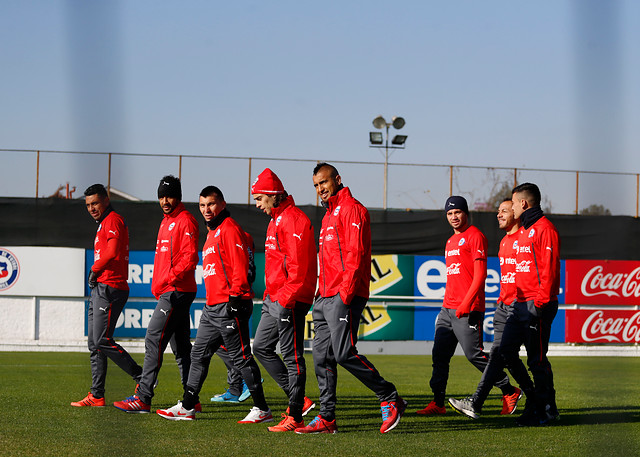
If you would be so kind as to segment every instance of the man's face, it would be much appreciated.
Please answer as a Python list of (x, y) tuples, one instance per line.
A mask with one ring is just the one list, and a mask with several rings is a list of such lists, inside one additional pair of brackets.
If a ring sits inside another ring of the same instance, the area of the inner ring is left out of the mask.
[(216, 195), (212, 195), (205, 197), (199, 196), (199, 209), (206, 222), (210, 221), (218, 215), (226, 207), (226, 203), (224, 200), (220, 200)]
[(164, 214), (169, 214), (174, 211), (175, 208), (179, 205), (180, 201), (181, 200), (175, 197), (162, 197), (160, 198), (159, 199), (159, 203), (162, 209)]
[(107, 197), (102, 198), (97, 194), (93, 194), (95, 195), (85, 196), (85, 201), (87, 209), (92, 218), (97, 221), (101, 218), (103, 214), (109, 206), (109, 198)]
[(503, 230), (508, 231), (514, 226), (516, 220), (513, 209), (513, 201), (506, 201), (501, 203), (498, 209), (497, 216), (499, 228)]
[(338, 174), (335, 178), (331, 176), (331, 169), (327, 168), (321, 168), (313, 177), (314, 186), (318, 194), (323, 202), (327, 202), (329, 198), (335, 195), (338, 191), (341, 184), (341, 178)]
[(453, 209), (446, 212), (448, 222), (453, 229), (457, 232), (464, 230), (467, 227), (468, 217), (466, 213), (460, 209)]
[(253, 194), (253, 197), (256, 203), (256, 207), (261, 210), (266, 214), (270, 216), (274, 207), (276, 198), (276, 195), (258, 194)]
[(514, 216), (518, 220), (522, 214), (527, 208), (527, 201), (523, 197), (522, 193), (513, 193), (512, 196), (512, 200)]

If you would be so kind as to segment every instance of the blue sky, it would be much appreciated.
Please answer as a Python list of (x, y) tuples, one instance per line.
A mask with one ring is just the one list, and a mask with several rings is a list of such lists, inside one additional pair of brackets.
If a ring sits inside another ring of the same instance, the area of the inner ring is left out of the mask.
[[(328, 1), (324, 2), (192, 1), (4, 1), (0, 2), (0, 91), (0, 148), (298, 158), (317, 160), (382, 161), (382, 153), (367, 146), (373, 117), (401, 115), (406, 119), (407, 148), (392, 155), (391, 162), (640, 172), (640, 2), (583, 0), (509, 1)], [(54, 162), (44, 170), (43, 187), (69, 180), (80, 187), (99, 179), (104, 162), (92, 160)], [(119, 171), (119, 186), (133, 188), (140, 179), (152, 193), (163, 169), (156, 164)], [(3, 163), (17, 171), (0, 188), (2, 195), (32, 179), (32, 174), (20, 177), (24, 159), (3, 152)], [(306, 173), (304, 186), (311, 186), (307, 164), (301, 169), (282, 166), (283, 180), (302, 190), (298, 175)], [(449, 188), (431, 195), (414, 193), (411, 199), (426, 207), (443, 199)], [(368, 176), (368, 167), (347, 167), (352, 184)], [(244, 184), (247, 170), (229, 168), (223, 180), (235, 173)], [(402, 189), (392, 190), (396, 205), (409, 205), (398, 196)], [(378, 193), (364, 180), (361, 193)], [(208, 184), (194, 175), (194, 189)], [(420, 173), (407, 179), (421, 182)], [(378, 166), (373, 181), (381, 180)]]

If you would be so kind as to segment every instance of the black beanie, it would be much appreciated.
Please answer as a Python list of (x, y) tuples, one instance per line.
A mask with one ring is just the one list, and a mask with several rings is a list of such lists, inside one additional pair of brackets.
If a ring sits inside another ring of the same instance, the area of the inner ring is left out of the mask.
[(158, 199), (163, 197), (176, 198), (180, 200), (182, 199), (181, 184), (179, 179), (171, 175), (169, 175), (162, 178), (159, 185), (158, 190)]
[(467, 202), (465, 198), (461, 196), (450, 196), (447, 200), (445, 206), (445, 212), (455, 209), (459, 209), (468, 214), (469, 214), (468, 206)]

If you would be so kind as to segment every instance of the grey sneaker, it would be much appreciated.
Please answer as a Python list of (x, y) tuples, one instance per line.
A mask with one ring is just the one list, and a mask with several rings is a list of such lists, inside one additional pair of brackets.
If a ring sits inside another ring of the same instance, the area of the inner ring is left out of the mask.
[(452, 398), (451, 397), (448, 401), (452, 408), (457, 412), (473, 419), (479, 419), (481, 412), (481, 408), (475, 406), (472, 397), (468, 397), (460, 400)]

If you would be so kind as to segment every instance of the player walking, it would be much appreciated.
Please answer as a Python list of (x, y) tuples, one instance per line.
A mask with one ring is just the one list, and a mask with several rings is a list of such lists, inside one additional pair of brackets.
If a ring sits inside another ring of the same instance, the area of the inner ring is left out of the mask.
[(344, 187), (336, 168), (326, 163), (320, 163), (314, 168), (313, 183), (327, 211), (323, 218), (319, 242), (319, 289), (312, 313), (315, 331), (313, 346), (313, 357), (320, 393), (321, 408), (317, 417), (306, 427), (296, 429), (296, 433), (334, 433), (338, 431), (335, 418), (337, 378), (337, 364), (341, 365), (376, 394), (380, 402), (383, 421), (380, 431), (385, 434), (397, 426), (406, 408), (407, 402), (399, 396), (394, 385), (382, 378), (373, 364), (357, 351), (356, 345), (360, 318), (368, 299), (371, 273), (371, 239), (369, 214), (365, 207), (353, 197), (348, 187)]
[(157, 414), (164, 418), (172, 420), (195, 420), (196, 407), (199, 403), (199, 393), (206, 378), (212, 356), (223, 343), (250, 390), (255, 405), (246, 417), (238, 422), (242, 424), (274, 421), (271, 412), (266, 402), (261, 382), (260, 370), (251, 352), (249, 329), (249, 322), (253, 306), (252, 299), (253, 293), (248, 281), (249, 261), (246, 235), (237, 222), (231, 218), (221, 190), (214, 186), (208, 186), (200, 192), (199, 206), (208, 228), (207, 238), (203, 249), (203, 274), (206, 290), (206, 305), (204, 306), (191, 356), (191, 366), (182, 401), (170, 408), (157, 410)]
[[(474, 419), (480, 416), (482, 407), (496, 380), (502, 373), (505, 363), (500, 351), (513, 351), (517, 354), (524, 341), (524, 334), (517, 323), (517, 319), (513, 314), (514, 307), (512, 306), (516, 299), (516, 289), (515, 280), (517, 240), (519, 236), (519, 220), (514, 217), (512, 199), (507, 199), (500, 204), (497, 216), (499, 228), (506, 232), (499, 245), (499, 254), (501, 279), (500, 292), (493, 320), (494, 334), (494, 339), (488, 362), (481, 379), (474, 394), (462, 400), (454, 399), (449, 399), (450, 405), (457, 411)], [(522, 391), (516, 387), (513, 395), (503, 395), (503, 408), (500, 414), (513, 414), (522, 395)], [(517, 359), (521, 369), (526, 373), (526, 369), (518, 357)], [(530, 379), (528, 385), (533, 386)]]
[[(444, 405), (451, 359), (459, 342), (467, 359), (482, 373), (487, 365), (487, 359), (482, 347), (482, 330), (485, 307), (484, 289), (486, 276), (487, 246), (486, 237), (474, 226), (469, 224), (469, 212), (466, 199), (460, 196), (452, 196), (447, 199), (445, 206), (446, 218), (455, 233), (446, 241), (445, 254), (447, 270), (447, 279), (443, 306), (437, 318), (432, 352), (433, 368), (430, 383), (434, 398), (424, 409), (417, 411), (420, 415), (443, 414), (447, 411)], [(497, 376), (495, 385), (501, 389), (504, 395), (514, 395), (517, 391), (510, 384), (506, 374), (502, 372)]]
[[(277, 175), (267, 168), (258, 177), (250, 189), (257, 207), (271, 217), (267, 230), (265, 246), (265, 288), (261, 317), (254, 340), (254, 352), (260, 362), (289, 397), (289, 407), (281, 422), (268, 430), (274, 432), (285, 432), (304, 427), (303, 417), (316, 405), (305, 396), (306, 370), (304, 355), (304, 338), (305, 318), (311, 307), (315, 293), (317, 273), (317, 256), (312, 225), (308, 217), (296, 206), (292, 196), (288, 195)], [(276, 353), (276, 346), (279, 341), (282, 359)]]
[[(558, 312), (558, 299), (560, 276), (560, 242), (557, 229), (544, 215), (540, 206), (541, 194), (537, 184), (525, 183), (513, 188), (512, 195), (514, 213), (521, 223), (516, 252), (516, 282), (517, 300), (514, 306), (523, 315), (527, 310), (529, 319), (525, 345), (528, 357), (527, 363), (532, 374), (535, 387), (535, 395), (528, 394), (524, 412), (517, 420), (518, 425), (526, 426), (544, 424), (559, 417), (556, 403), (552, 368), (547, 356), (552, 322)], [(513, 361), (515, 355), (512, 353), (507, 356)]]
[(92, 265), (88, 281), (91, 292), (88, 314), (88, 344), (92, 377), (92, 385), (87, 397), (77, 402), (72, 402), (71, 406), (106, 406), (104, 398), (108, 359), (109, 358), (138, 383), (142, 369), (132, 358), (112, 337), (119, 316), (127, 301), (129, 293), (128, 278), (129, 254), (129, 240), (128, 229), (122, 217), (112, 209), (106, 188), (101, 184), (94, 184), (86, 189), (84, 193), (87, 210), (99, 226), (94, 241), (94, 264)]
[(163, 355), (167, 345), (173, 335), (172, 346), (181, 374), (184, 386), (189, 372), (191, 347), (189, 310), (196, 294), (195, 270), (198, 262), (197, 246), (199, 234), (196, 220), (186, 209), (181, 201), (182, 195), (180, 179), (171, 176), (166, 176), (161, 179), (158, 189), (158, 200), (165, 216), (159, 228), (154, 261), (154, 271), (152, 281), (152, 293), (159, 300), (148, 325), (145, 340), (145, 353), (142, 376), (134, 395), (122, 401), (114, 402), (114, 407), (130, 413), (148, 413), (159, 371), (162, 365)]

